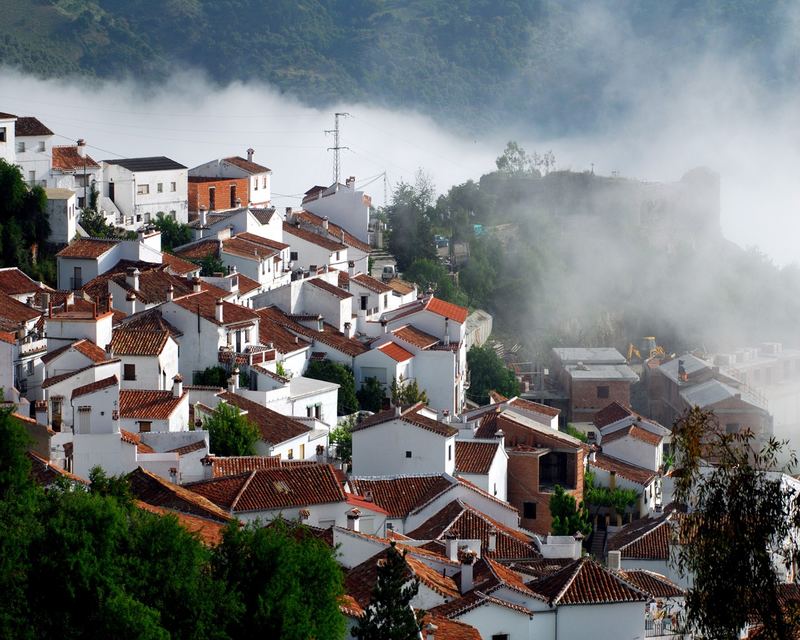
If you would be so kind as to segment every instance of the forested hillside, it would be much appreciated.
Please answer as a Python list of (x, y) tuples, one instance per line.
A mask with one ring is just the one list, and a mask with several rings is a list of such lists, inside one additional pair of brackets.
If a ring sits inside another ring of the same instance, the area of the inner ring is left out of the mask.
[(132, 2), (125, 0), (0, 0), (5, 29), (0, 38), (0, 62), (46, 77), (73, 72), (115, 80), (127, 76), (154, 83), (175, 70), (192, 66), (203, 69), (215, 83), (260, 80), (318, 106), (338, 100), (359, 100), (400, 107), (410, 107), (469, 126), (530, 119), (552, 130), (587, 128), (626, 109), (626, 100), (608, 84), (623, 71), (635, 77), (668, 74), (671, 68), (710, 52), (738, 57), (757, 66), (762, 77), (779, 82), (789, 77), (797, 60), (798, 44), (782, 36), (792, 5), (780, 2), (766, 4), (756, 0), (689, 2), (681, 0), (642, 3), (630, 0), (595, 3), (543, 0), (496, 2), (481, 0), (175, 0)]

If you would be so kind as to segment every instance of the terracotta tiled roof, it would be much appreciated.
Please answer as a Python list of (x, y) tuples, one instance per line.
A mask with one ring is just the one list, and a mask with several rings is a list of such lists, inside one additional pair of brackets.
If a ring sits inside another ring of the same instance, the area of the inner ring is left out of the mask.
[(289, 248), (289, 245), (284, 243), (249, 232), (241, 232), (235, 236), (235, 237), (243, 240), (279, 251)]
[(88, 485), (89, 481), (63, 469), (56, 464), (46, 459), (35, 452), (28, 450), (27, 454), (31, 462), (31, 477), (35, 483), (43, 487), (48, 487), (61, 478), (65, 478), (73, 482)]
[(163, 251), (162, 256), (162, 264), (166, 265), (169, 270), (174, 274), (184, 276), (194, 272), (199, 269), (198, 265), (183, 259), (175, 255)]
[(281, 466), (281, 459), (279, 455), (275, 456), (215, 456), (211, 455), (204, 459), (204, 464), (210, 464), (212, 468), (212, 477), (221, 477), (240, 474), (250, 472), (256, 469), (276, 468)]
[(615, 401), (596, 413), (593, 418), (593, 423), (597, 428), (601, 429), (613, 423), (630, 416), (635, 413), (629, 408)]
[(653, 572), (645, 570), (626, 570), (621, 573), (625, 579), (636, 587), (648, 594), (654, 598), (669, 598), (682, 597), (686, 594), (683, 590), (663, 575)]
[(53, 169), (67, 172), (82, 171), (84, 166), (88, 169), (96, 169), (101, 166), (87, 154), (84, 158), (79, 154), (77, 146), (53, 146), (51, 150), (52, 164)]
[(481, 606), (488, 605), (499, 606), (529, 617), (534, 615), (533, 611), (523, 606), (503, 599), (497, 598), (478, 589), (473, 589), (465, 594), (461, 597), (441, 605), (432, 608), (428, 611), (435, 615), (441, 615), (450, 618), (456, 618), (462, 615)]
[(237, 407), (242, 411), (247, 411), (247, 418), (258, 427), (262, 439), (273, 446), (309, 432), (309, 428), (307, 425), (250, 400), (240, 395), (226, 391), (220, 394), (221, 399)]
[(330, 464), (309, 464), (305, 465), (282, 466), (272, 469), (259, 469), (243, 474), (190, 483), (183, 485), (188, 489), (206, 497), (223, 508), (236, 512), (269, 511), (286, 508), (341, 502), (345, 503), (345, 495)]
[(238, 284), (238, 291), (240, 295), (243, 295), (249, 293), (254, 290), (258, 289), (262, 286), (259, 282), (248, 277), (243, 274), (239, 273), (237, 276)]
[(494, 438), (499, 429), (504, 430), (506, 447), (513, 447), (519, 444), (526, 444), (531, 446), (542, 447), (569, 448), (578, 451), (583, 445), (579, 440), (567, 434), (551, 428), (524, 416), (518, 415), (513, 412), (505, 412), (500, 408), (485, 413), (480, 419), (479, 426), (475, 434), (475, 438), (488, 439)]
[(453, 320), (461, 324), (464, 324), (468, 315), (468, 309), (436, 298), (432, 296), (429, 296), (418, 300), (410, 302), (387, 314), (387, 319), (394, 320), (426, 310), (436, 314)]
[(465, 323), (468, 315), (468, 309), (464, 307), (435, 298), (431, 297), (426, 307), (427, 310), (444, 317), (450, 318), (462, 324)]
[(668, 560), (670, 556), (670, 545), (675, 542), (675, 532), (670, 514), (665, 514), (658, 518), (647, 518), (630, 523), (617, 532), (608, 542), (608, 550), (619, 550), (623, 559), (650, 560)]
[(376, 504), (372, 501), (369, 501), (362, 497), (351, 493), (346, 493), (347, 500), (347, 504), (352, 507), (356, 507), (362, 510), (368, 509), (373, 512), (389, 516), (389, 512)]
[(354, 281), (366, 288), (380, 294), (383, 293), (388, 293), (392, 291), (391, 287), (382, 282), (382, 281), (363, 273), (359, 273), (350, 279)]
[(313, 278), (306, 281), (307, 283), (316, 287), (340, 299), (348, 299), (354, 296), (350, 293), (320, 278)]
[(84, 238), (84, 239), (75, 240), (66, 247), (57, 253), (57, 257), (65, 258), (88, 259), (95, 259), (107, 252), (119, 243), (119, 241), (113, 240), (105, 240)]
[(234, 165), (251, 174), (268, 173), (272, 171), (268, 168), (238, 156), (224, 158), (224, 161)]
[[(458, 498), (449, 503), (433, 516), (409, 533), (410, 537), (418, 540), (431, 539), (441, 540), (449, 533), (457, 534), (460, 539), (480, 539), (482, 554), (486, 557), (520, 560), (525, 559), (536, 559), (541, 557), (531, 538), (522, 532), (508, 527), (471, 507)], [(496, 551), (489, 551), (489, 535), (490, 531), (496, 531)]]
[[(328, 235), (333, 238), (344, 243), (348, 246), (356, 248), (363, 252), (368, 253), (371, 251), (371, 247), (340, 226), (330, 221), (328, 223)], [(313, 225), (321, 229), (323, 222), (323, 218), (315, 214), (305, 210), (301, 210), (293, 212), (298, 219), (305, 223)]]
[(300, 349), (308, 347), (311, 343), (304, 338), (300, 338), (295, 334), (288, 330), (283, 322), (276, 320), (275, 315), (269, 308), (255, 310), (260, 317), (259, 328), (259, 339), (261, 344), (268, 345), (272, 343), (275, 348), (279, 353), (284, 354), (292, 353)]
[(369, 350), (368, 346), (355, 339), (349, 338), (332, 326), (326, 323), (323, 326), (323, 331), (309, 329), (282, 312), (275, 306), (256, 310), (260, 318), (268, 318), (271, 322), (279, 324), (294, 333), (303, 335), (316, 340), (350, 356), (357, 356)]
[(618, 575), (602, 566), (586, 555), (556, 573), (527, 584), (530, 589), (546, 598), (551, 605), (575, 605), (606, 604), (620, 602), (646, 602), (650, 599), (647, 594), (630, 584)]
[(474, 627), (465, 623), (451, 620), (443, 616), (427, 613), (422, 618), (423, 632), (428, 624), (433, 624), (436, 628), (435, 636), (436, 640), (481, 640), (481, 636), (478, 630)]
[(187, 445), (185, 445), (168, 450), (166, 453), (176, 453), (180, 456), (187, 455), (194, 452), (203, 450), (207, 449), (207, 444), (206, 446), (205, 440), (201, 439)]
[(135, 433), (120, 429), (120, 440), (128, 444), (136, 446), (137, 452), (142, 454), (155, 453), (154, 449), (142, 441), (140, 435)]
[(364, 420), (355, 426), (352, 430), (354, 432), (369, 428), (396, 420), (398, 420), (435, 433), (445, 437), (450, 437), (458, 433), (457, 429), (448, 424), (440, 422), (424, 416), (419, 413), (420, 409), (424, 406), (421, 402), (402, 409), (399, 415), (396, 413), (394, 408), (380, 412)]
[(169, 332), (165, 330), (150, 331), (120, 327), (113, 331), (113, 335), (111, 343), (114, 356), (157, 356), (161, 354), (170, 336)]
[[(339, 242), (332, 240), (325, 236), (284, 222), (283, 225), (283, 231), (284, 233), (312, 244), (315, 244), (329, 251), (342, 251), (347, 249), (347, 246)], [(289, 242), (291, 245), (291, 238)]]
[(472, 474), (487, 474), (496, 455), (500, 444), (498, 440), (488, 442), (473, 440), (456, 440), (455, 454), (456, 454), (455, 468), (456, 472)]
[(15, 123), (15, 134), (18, 137), (33, 136), (46, 136), (53, 135), (53, 132), (35, 117), (18, 117)]
[(77, 388), (73, 389), (71, 396), (72, 399), (98, 391), (107, 388), (118, 385), (118, 380), (116, 375), (111, 376), (98, 381), (81, 386)]
[(0, 341), (12, 345), (16, 344), (16, 335), (13, 333), (4, 331), (0, 331)]
[(371, 495), (372, 501), (389, 512), (392, 517), (403, 517), (453, 487), (453, 480), (443, 475), (428, 475), (426, 476), (403, 476), (392, 478), (352, 477), (350, 481), (351, 486), (356, 493), (369, 499)]
[(388, 286), (395, 292), (401, 295), (407, 295), (413, 292), (416, 288), (414, 284), (404, 281), (398, 278), (394, 278), (388, 282)]
[(226, 525), (216, 521), (170, 509), (163, 507), (151, 505), (141, 500), (134, 500), (136, 507), (154, 514), (161, 516), (171, 516), (176, 518), (178, 522), (182, 527), (198, 537), (202, 543), (208, 546), (216, 546), (222, 542), (222, 536)]
[(182, 336), (183, 334), (169, 322), (164, 319), (159, 309), (149, 309), (127, 317), (121, 326), (126, 330), (149, 331), (160, 331), (165, 330), (169, 332), (170, 336), (174, 339)]
[(631, 464), (605, 454), (598, 452), (593, 460), (589, 459), (589, 465), (609, 472), (613, 472), (618, 476), (626, 479), (642, 486), (646, 486), (656, 477), (657, 473), (651, 470)]
[(396, 343), (394, 342), (389, 342), (378, 347), (378, 350), (398, 362), (405, 362), (413, 358), (414, 355)]
[(165, 420), (169, 418), (182, 403), (186, 397), (186, 392), (181, 396), (175, 397), (171, 391), (120, 389), (119, 407), (120, 417), (128, 419), (142, 419)]
[(73, 371), (69, 371), (59, 375), (47, 377), (42, 384), (42, 388), (47, 388), (53, 385), (64, 381), (78, 374), (93, 368), (107, 364), (117, 362), (119, 362), (119, 359), (114, 358), (101, 363), (93, 363), (82, 368)]
[(357, 601), (352, 596), (345, 594), (339, 597), (339, 607), (342, 614), (349, 617), (356, 618), (361, 618), (365, 615), (365, 611)]
[(619, 429), (607, 434), (602, 434), (601, 443), (604, 445), (627, 436), (654, 446), (659, 446), (664, 438), (632, 423), (626, 427)]
[[(351, 569), (345, 578), (345, 590), (363, 607), (367, 607), (371, 601), (372, 591), (377, 581), (378, 575), (377, 571), (379, 563), (384, 563), (391, 550), (387, 548)], [(417, 558), (413, 552), (407, 552), (404, 557), (406, 568), (406, 576), (410, 578), (415, 576), (427, 587), (444, 598), (455, 598), (459, 596), (459, 590), (453, 578), (442, 574)]]
[(24, 324), (40, 317), (42, 313), (18, 301), (14, 298), (4, 293), (0, 293), (0, 329), (12, 331), (21, 328)]
[(420, 330), (412, 325), (406, 325), (406, 326), (393, 330), (392, 334), (398, 338), (403, 340), (408, 343), (423, 349), (426, 349), (441, 342), (438, 338)]
[(223, 323), (217, 322), (216, 315), (217, 297), (205, 292), (189, 294), (173, 300), (175, 304), (193, 313), (198, 313), (207, 321), (220, 325), (228, 325), (243, 322), (251, 322), (258, 319), (258, 315), (253, 311), (243, 306), (223, 301)]
[(521, 398), (516, 398), (509, 402), (509, 406), (520, 409), (552, 417), (556, 417), (560, 414), (560, 410), (556, 408)]
[(133, 495), (151, 505), (187, 513), (205, 518), (209, 518), (222, 523), (228, 523), (232, 518), (229, 514), (207, 499), (190, 490), (168, 481), (140, 467), (127, 475)]
[(250, 259), (261, 260), (275, 255), (279, 252), (276, 249), (247, 241), (239, 236), (222, 241), (222, 252)]
[(72, 344), (72, 347), (93, 362), (98, 363), (104, 362), (108, 357), (105, 351), (93, 342), (87, 339), (82, 339)]
[(16, 267), (0, 268), (0, 292), (10, 295), (19, 295), (29, 293), (34, 293), (39, 290), (41, 286)]
[(209, 256), (218, 257), (221, 241), (214, 239), (206, 239), (191, 244), (177, 251), (176, 254), (181, 257), (188, 260), (201, 260)]

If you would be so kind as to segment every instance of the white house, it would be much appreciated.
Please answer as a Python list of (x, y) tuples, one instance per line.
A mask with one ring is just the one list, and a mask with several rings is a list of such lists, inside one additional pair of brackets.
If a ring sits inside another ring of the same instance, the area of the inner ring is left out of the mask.
[(371, 203), (371, 197), (355, 188), (355, 177), (349, 177), (344, 185), (337, 183), (327, 188), (318, 186), (313, 187), (306, 192), (302, 204), (306, 210), (320, 217), (327, 217), (331, 222), (350, 231), (363, 243), (368, 244), (369, 240), (368, 228)]
[(287, 209), (285, 214), (287, 222), (296, 225), (340, 243), (348, 247), (348, 253), (349, 261), (348, 268), (351, 273), (369, 273), (369, 256), (371, 248), (367, 242), (349, 232), (347, 228), (330, 220), (326, 217), (318, 215), (310, 211)]
[(35, 117), (18, 117), (15, 123), (15, 140), (16, 164), (21, 168), (24, 179), (30, 187), (39, 186), (45, 187), (52, 186), (48, 181), (51, 164), (51, 152), (53, 132)]
[(180, 432), (189, 430), (189, 397), (187, 392), (183, 390), (182, 380), (179, 374), (174, 377), (172, 389), (163, 391), (140, 389), (124, 389), (119, 392), (119, 420), (120, 428), (136, 433), (167, 432)]
[(159, 212), (185, 224), (188, 220), (188, 178), (187, 167), (163, 156), (103, 161), (103, 170), (102, 193), (120, 210), (121, 218), (117, 220), (117, 224), (128, 229), (135, 229), (154, 220)]
[[(76, 145), (53, 145), (50, 150), (51, 155), (50, 178), (47, 185), (55, 188), (70, 189), (76, 193), (78, 208), (82, 208), (90, 201), (92, 191), (96, 189), (99, 193), (102, 180), (102, 168), (93, 158), (86, 153), (86, 145), (84, 140), (78, 140)], [(101, 197), (98, 204), (101, 211), (106, 204), (113, 204)], [(107, 221), (112, 224), (116, 224), (116, 218), (113, 214)]]
[(47, 241), (56, 244), (67, 244), (77, 235), (77, 219), (78, 215), (76, 195), (72, 190), (60, 188), (49, 187), (44, 190), (47, 197), (47, 212), (51, 230)]
[(118, 432), (118, 411), (120, 395), (119, 390), (119, 381), (116, 375), (112, 375), (73, 389), (70, 397), (73, 416), (72, 424), (75, 434), (108, 434)]
[(367, 476), (411, 474), (454, 474), (456, 464), (455, 455), (456, 444), (455, 439), (458, 430), (447, 424), (425, 415), (424, 405), (418, 404), (404, 410), (398, 407), (376, 414), (353, 427), (352, 446), (352, 467), (354, 475)]
[(662, 481), (658, 472), (648, 468), (637, 466), (602, 453), (592, 453), (588, 458), (587, 469), (592, 472), (598, 485), (612, 488), (616, 487), (635, 490), (639, 495), (639, 500), (632, 517), (643, 517), (652, 513), (657, 513), (663, 504), (662, 487)]
[(507, 500), (507, 476), (508, 456), (500, 439), (484, 440), (475, 438), (467, 440), (455, 440), (455, 446), (456, 457), (455, 474), (467, 480), (501, 500)]
[(348, 247), (344, 244), (321, 234), (284, 221), (283, 228), (284, 242), (290, 245), (290, 259), (293, 270), (313, 271), (325, 265), (329, 267), (344, 271), (348, 271)]
[(234, 269), (262, 285), (264, 289), (268, 290), (286, 285), (290, 282), (291, 274), (288, 267), (290, 249), (288, 245), (251, 233), (243, 232), (233, 237), (221, 241), (219, 256), (225, 266)]
[(173, 387), (173, 381), (179, 370), (178, 353), (178, 344), (167, 329), (143, 330), (124, 325), (113, 330), (109, 351), (111, 356), (119, 358), (122, 363), (122, 376), (121, 385), (122, 389), (169, 390)]
[(13, 165), (16, 159), (15, 130), (15, 123), (17, 116), (7, 113), (0, 112), (0, 158)]
[[(119, 379), (120, 371), (120, 361), (115, 359), (109, 359), (102, 362), (94, 363), (78, 370), (66, 372), (57, 376), (47, 377), (42, 384), (42, 388), (48, 414), (42, 421), (52, 425), (55, 431), (69, 431), (74, 425), (75, 414), (81, 413), (74, 407), (90, 405), (72, 402), (78, 400), (81, 394), (73, 398), (73, 391), (103, 381), (107, 382), (112, 378)], [(111, 414), (104, 408), (98, 410), (93, 419), (101, 424), (110, 419)], [(116, 388), (118, 397), (118, 382), (114, 382)], [(100, 411), (106, 412), (101, 417)]]

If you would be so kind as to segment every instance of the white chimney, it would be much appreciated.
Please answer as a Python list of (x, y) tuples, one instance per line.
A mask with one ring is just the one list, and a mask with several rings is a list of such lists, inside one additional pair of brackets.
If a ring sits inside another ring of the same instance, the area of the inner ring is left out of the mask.
[(502, 429), (498, 429), (498, 430), (495, 434), (495, 436), (500, 442), (501, 447), (505, 448), (504, 435), (504, 433)]
[(345, 183), (347, 187), (354, 188), (356, 179), (355, 180), (355, 176), (351, 176), (347, 178), (346, 183)]
[(183, 383), (182, 385), (183, 380), (181, 375), (177, 374), (173, 379), (173, 397), (180, 398), (183, 394)]
[(218, 322), (222, 323), (224, 322), (223, 303), (222, 299), (218, 299), (216, 303), (216, 310), (215, 317)]
[(322, 218), (322, 228), (327, 231), (329, 227), (329, 220), (327, 216)]
[(425, 628), (426, 634), (426, 640), (435, 640), (435, 635), (438, 627), (432, 623), (428, 623)]
[(235, 367), (231, 375), (228, 380), (228, 391), (235, 394), (239, 388), (239, 374), (240, 372), (238, 367)]
[(84, 139), (81, 139), (77, 140), (77, 151), (78, 155), (82, 158), (86, 158), (86, 144)]
[(254, 149), (252, 148), (248, 148), (247, 151), (247, 158), (248, 162), (252, 162), (253, 160)]
[(126, 277), (126, 282), (133, 290), (138, 291), (139, 289), (139, 282), (140, 272), (137, 267), (133, 267), (128, 269)]
[(235, 204), (237, 208), (241, 208), (242, 201), (241, 198), (236, 198), (235, 203)]
[(173, 301), (174, 299), (174, 288), (172, 284), (170, 284), (167, 290), (167, 301)]
[(205, 206), (201, 205), (199, 208), (199, 221), (201, 227), (207, 227), (207, 210)]
[(193, 285), (193, 292), (195, 293), (199, 293), (202, 291), (201, 280), (199, 277), (195, 276), (192, 281)]
[(491, 529), (488, 534), (488, 545), (487, 552), (496, 552), (497, 538), (497, 533), (498, 533), (495, 529)]
[(347, 512), (347, 527), (348, 529), (356, 532), (360, 531), (359, 520), (361, 512), (358, 508), (353, 508)]
[(457, 535), (451, 532), (447, 532), (445, 536), (446, 555), (450, 561), (455, 562), (458, 560), (458, 539)]
[(621, 564), (621, 551), (608, 551), (607, 565), (609, 569), (614, 570), (620, 570)]
[(477, 556), (472, 550), (467, 549), (461, 553), (461, 593), (463, 594), (469, 591), (473, 588), (473, 565)]
[(128, 292), (126, 296), (126, 301), (128, 304), (129, 310), (129, 314), (132, 315), (136, 313), (136, 295), (132, 292)]

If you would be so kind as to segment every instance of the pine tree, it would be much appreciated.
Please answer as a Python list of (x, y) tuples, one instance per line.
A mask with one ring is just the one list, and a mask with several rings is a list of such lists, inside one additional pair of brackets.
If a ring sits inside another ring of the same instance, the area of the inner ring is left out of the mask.
[(421, 624), (411, 606), (411, 602), (419, 590), (419, 580), (415, 577), (409, 582), (409, 571), (404, 560), (405, 552), (400, 553), (392, 541), (385, 558), (379, 561), (377, 572), (378, 578), (372, 593), (371, 601), (365, 615), (353, 630), (353, 636), (361, 640), (418, 640)]

